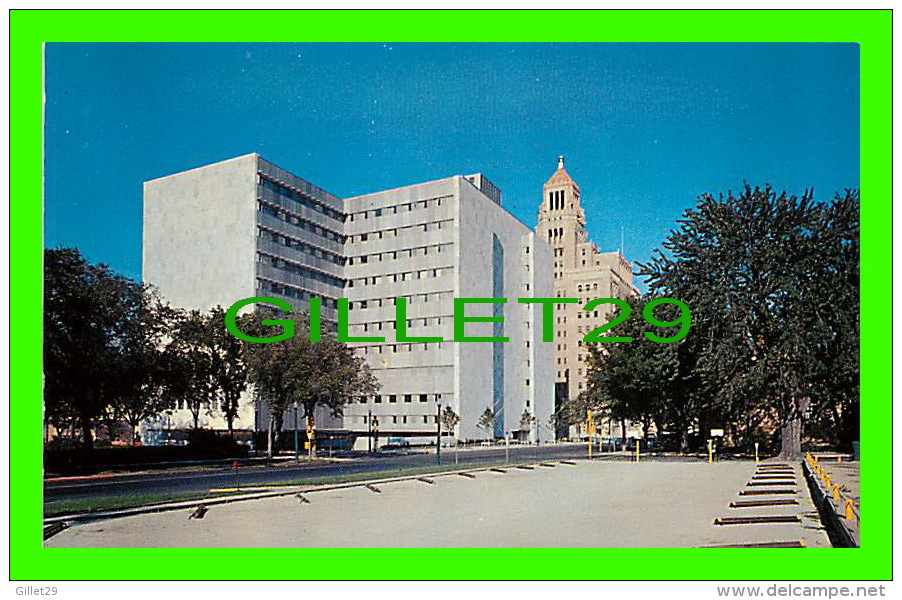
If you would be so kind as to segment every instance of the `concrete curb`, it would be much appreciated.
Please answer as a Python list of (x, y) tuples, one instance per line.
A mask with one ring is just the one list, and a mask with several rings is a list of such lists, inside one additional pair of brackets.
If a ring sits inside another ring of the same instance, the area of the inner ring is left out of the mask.
[(802, 465), (804, 475), (814, 503), (818, 510), (824, 525), (834, 546), (860, 548), (859, 528), (858, 519), (852, 525), (843, 517), (842, 507), (835, 504), (829, 492), (822, 486), (820, 481), (807, 462), (803, 460)]
[[(43, 519), (44, 526), (59, 524), (68, 525), (85, 522), (194, 508), (201, 504), (207, 507), (243, 501), (282, 497), (302, 493), (307, 494), (311, 493), (381, 484), (422, 480), (422, 478), (436, 478), (446, 476), (490, 472), (493, 467), (504, 466), (512, 469), (524, 466), (531, 467), (540, 466), (539, 462), (533, 463), (522, 463), (450, 470), (395, 477), (365, 480), (311, 487), (301, 485), (289, 487), (276, 491), (260, 492), (208, 499), (199, 499), (154, 505), (143, 506), (107, 511), (54, 516)], [(567, 465), (567, 462), (555, 461), (543, 461), (546, 465), (551, 462)]]

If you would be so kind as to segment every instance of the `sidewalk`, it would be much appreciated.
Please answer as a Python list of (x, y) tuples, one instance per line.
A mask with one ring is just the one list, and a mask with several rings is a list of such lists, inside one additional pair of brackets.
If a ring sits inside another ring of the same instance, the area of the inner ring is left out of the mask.
[(844, 497), (852, 499), (856, 510), (860, 512), (860, 462), (856, 461), (830, 462), (825, 459), (820, 459), (819, 463), (831, 478), (832, 481), (840, 486), (840, 491)]

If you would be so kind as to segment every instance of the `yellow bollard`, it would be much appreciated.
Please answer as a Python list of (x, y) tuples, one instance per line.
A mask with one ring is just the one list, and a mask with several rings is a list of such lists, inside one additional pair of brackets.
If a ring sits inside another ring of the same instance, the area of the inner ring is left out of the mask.
[(637, 463), (639, 462), (640, 458), (640, 441), (637, 437), (636, 444), (636, 454), (635, 459)]
[(834, 484), (833, 487), (833, 499), (839, 502), (840, 498), (839, 488), (838, 484)]
[(845, 520), (853, 520), (855, 517), (853, 509), (852, 501), (849, 499), (847, 499), (845, 505)]
[(838, 463), (842, 463), (842, 457), (841, 455), (837, 457), (837, 461)]
[(824, 479), (826, 489), (828, 489), (828, 490), (832, 487), (831, 484), (831, 479), (829, 475), (826, 475), (825, 480)]
[(709, 440), (708, 443), (708, 464), (713, 463), (713, 444), (711, 440)]

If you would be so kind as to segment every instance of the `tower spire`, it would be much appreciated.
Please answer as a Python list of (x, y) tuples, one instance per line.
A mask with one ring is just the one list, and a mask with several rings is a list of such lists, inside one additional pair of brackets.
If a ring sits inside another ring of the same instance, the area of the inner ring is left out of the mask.
[(563, 169), (564, 167), (564, 162), (565, 160), (563, 155), (559, 155), (558, 160), (558, 169)]

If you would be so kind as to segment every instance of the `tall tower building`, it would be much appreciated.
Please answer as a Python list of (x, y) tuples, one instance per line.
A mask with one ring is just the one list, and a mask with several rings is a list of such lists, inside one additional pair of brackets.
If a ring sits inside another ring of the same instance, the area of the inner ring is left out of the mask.
[(585, 388), (587, 348), (582, 340), (585, 335), (610, 320), (617, 308), (612, 305), (603, 305), (591, 312), (583, 310), (583, 306), (592, 299), (607, 297), (626, 299), (639, 294), (632, 282), (632, 266), (620, 252), (602, 252), (589, 240), (585, 230), (585, 216), (580, 199), (580, 188), (564, 168), (564, 156), (558, 157), (558, 168), (543, 187), (543, 198), (539, 211), (537, 235), (552, 246), (554, 291), (556, 297), (579, 298), (579, 304), (558, 304), (555, 308), (555, 363), (556, 399), (558, 403), (574, 398)]

